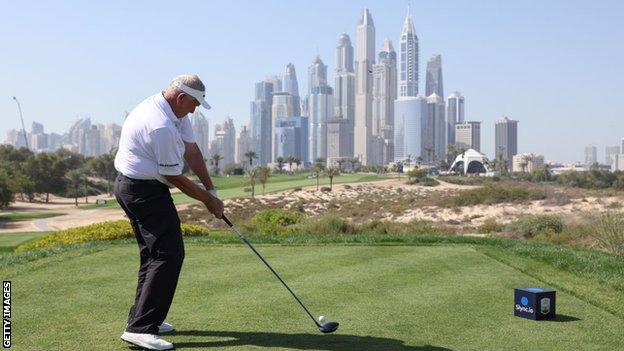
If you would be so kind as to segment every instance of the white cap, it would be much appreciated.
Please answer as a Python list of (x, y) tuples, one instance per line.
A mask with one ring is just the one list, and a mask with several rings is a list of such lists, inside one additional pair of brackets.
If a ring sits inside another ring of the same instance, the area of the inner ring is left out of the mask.
[(191, 96), (197, 100), (205, 109), (211, 109), (211, 107), (205, 100), (205, 91), (194, 89), (184, 84), (180, 81), (175, 81), (174, 84), (175, 87)]

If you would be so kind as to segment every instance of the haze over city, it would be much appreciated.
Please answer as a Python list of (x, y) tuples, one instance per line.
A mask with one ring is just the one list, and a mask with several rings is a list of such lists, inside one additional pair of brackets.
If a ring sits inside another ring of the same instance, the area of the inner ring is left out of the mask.
[[(175, 74), (196, 72), (207, 85), (207, 99), (214, 109), (202, 112), (207, 116), (211, 127), (231, 116), (236, 126), (248, 125), (255, 83), (271, 75), (282, 74), (289, 61), (296, 67), (301, 95), (307, 94), (307, 68), (318, 55), (327, 66), (329, 85), (334, 85), (335, 49), (339, 34), (346, 32), (355, 44), (355, 28), (364, 8), (368, 8), (375, 22), (375, 56), (386, 38), (397, 46), (408, 5), (406, 1), (292, 2), (283, 1), (257, 2), (234, 1), (217, 3), (187, 2), (181, 11), (166, 3), (125, 3), (89, 4), (77, 2), (41, 3), (5, 3), (0, 19), (3, 77), (0, 87), (0, 139), (4, 140), (7, 130), (21, 128), (17, 108), (11, 96), (20, 98), (27, 128), (35, 121), (43, 124), (48, 132), (64, 133), (79, 117), (90, 116), (94, 123), (122, 123), (126, 112), (147, 96), (165, 87)], [(518, 151), (540, 153), (548, 160), (564, 162), (583, 161), (585, 145), (592, 144), (598, 147), (600, 161), (606, 145), (619, 145), (624, 133), (624, 119), (618, 103), (624, 96), (618, 85), (624, 78), (624, 49), (618, 44), (624, 40), (624, 30), (618, 22), (624, 15), (624, 5), (616, 1), (584, 2), (555, 1), (547, 3), (511, 4), (488, 1), (481, 2), (453, 1), (441, 3), (411, 2), (411, 12), (420, 47), (420, 90), (424, 91), (425, 63), (432, 55), (441, 53), (445, 95), (459, 90), (465, 98), (465, 119), (481, 121), (481, 151), (491, 157), (494, 152), (494, 122), (506, 116), (518, 121)]]

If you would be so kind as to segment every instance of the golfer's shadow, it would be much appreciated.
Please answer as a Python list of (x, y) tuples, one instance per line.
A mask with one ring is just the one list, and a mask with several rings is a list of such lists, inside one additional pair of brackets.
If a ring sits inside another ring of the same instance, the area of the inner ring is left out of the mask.
[(190, 331), (174, 331), (169, 335), (178, 335), (197, 336), (229, 338), (231, 340), (213, 341), (174, 342), (175, 349), (194, 348), (229, 347), (250, 345), (263, 347), (288, 348), (302, 350), (315, 350), (338, 351), (348, 350), (393, 351), (451, 351), (446, 348), (427, 345), (423, 346), (405, 346), (401, 340), (387, 338), (363, 336), (334, 334), (330, 335), (312, 334), (292, 334), (257, 332), (208, 331), (188, 330)]

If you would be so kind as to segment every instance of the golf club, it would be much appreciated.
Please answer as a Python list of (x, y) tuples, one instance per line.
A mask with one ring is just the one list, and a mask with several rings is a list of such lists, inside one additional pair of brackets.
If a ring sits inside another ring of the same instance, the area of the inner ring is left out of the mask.
[(240, 232), (227, 217), (223, 214), (222, 218), (226, 223), (234, 232), (238, 237), (241, 240), (248, 245), (251, 249), (257, 256), (269, 269), (278, 279), (291, 294), (301, 306), (307, 314), (313, 321), (318, 328), (322, 333), (331, 333), (337, 330), (339, 326), (339, 322), (330, 322), (319, 324), (303, 303), (281, 278), (278, 274), (261, 255), (252, 245)]

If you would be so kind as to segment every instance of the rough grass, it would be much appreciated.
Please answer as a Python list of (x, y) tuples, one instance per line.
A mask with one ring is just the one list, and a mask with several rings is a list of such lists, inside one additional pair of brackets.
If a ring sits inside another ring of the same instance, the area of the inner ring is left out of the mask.
[[(571, 349), (594, 350), (617, 349), (624, 341), (621, 331), (623, 320), (602, 306), (621, 302), (623, 294), (593, 278), (584, 279), (530, 256), (550, 255), (548, 246), (519, 243), (451, 237), (412, 236), (410, 240), (431, 246), (310, 245), (302, 246), (257, 246), (262, 253), (315, 314), (323, 314), (342, 323), (334, 335), (321, 335), (286, 292), (245, 246), (202, 245), (207, 238), (192, 238), (187, 241), (186, 259), (175, 298), (167, 320), (175, 324), (178, 332), (166, 337), (179, 349), (246, 350), (260, 348), (275, 350), (483, 350), (533, 350), (538, 339), (540, 349)], [(13, 299), (21, 302), (13, 317), (13, 339), (17, 350), (68, 349), (128, 350), (128, 346), (119, 340), (134, 293), (138, 260), (135, 244), (101, 244), (79, 247), (3, 269), (3, 275), (14, 282)], [(560, 318), (552, 322), (534, 322), (512, 316), (513, 287), (538, 285), (558, 288), (557, 308)], [(572, 258), (566, 248), (557, 254), (574, 263), (580, 257), (590, 258), (598, 265), (604, 264), (604, 256), (586, 257), (587, 252), (574, 252)], [(448, 245), (454, 239), (459, 245)]]

